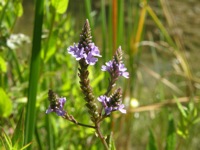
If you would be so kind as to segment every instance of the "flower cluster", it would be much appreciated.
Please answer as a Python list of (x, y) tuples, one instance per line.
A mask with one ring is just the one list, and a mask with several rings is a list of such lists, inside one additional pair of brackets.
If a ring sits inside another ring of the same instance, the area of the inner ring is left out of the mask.
[[(126, 69), (122, 61), (117, 59), (114, 59), (117, 58), (119, 57), (115, 56), (113, 60), (112, 60), (108, 62), (106, 62), (106, 65), (103, 65), (101, 70), (104, 71), (108, 71), (111, 75), (111, 77), (116, 78), (118, 78), (120, 76), (124, 76), (125, 78), (129, 78), (129, 74), (130, 73), (126, 72), (127, 68)], [(117, 52), (121, 51), (121, 46), (120, 46), (117, 51), (119, 51)], [(119, 59), (121, 59), (120, 57)]]
[(86, 22), (82, 30), (82, 33), (80, 35), (80, 40), (77, 46), (75, 43), (74, 45), (69, 47), (68, 49), (68, 53), (72, 55), (74, 57), (79, 61), (79, 60), (84, 59), (86, 63), (86, 64), (90, 65), (94, 65), (98, 60), (99, 59), (95, 57), (101, 57), (98, 47), (97, 48), (93, 42), (92, 44), (92, 38), (91, 34), (90, 27), (88, 20), (86, 20)]
[(98, 60), (99, 59), (95, 57), (101, 57), (98, 47), (96, 47), (94, 43), (89, 43), (88, 46), (84, 47), (80, 42), (78, 45), (74, 44), (74, 46), (70, 46), (68, 49), (68, 53), (72, 55), (72, 56), (76, 58), (76, 60), (85, 59), (86, 63), (89, 65), (94, 65)]
[[(79, 63), (79, 71), (78, 75), (80, 79), (80, 87), (82, 90), (88, 111), (91, 116), (91, 120), (95, 123), (101, 120), (102, 115), (98, 108), (95, 97), (93, 94), (92, 86), (91, 88), (90, 84), (88, 66), (91, 65), (95, 65), (98, 60), (97, 57), (101, 57), (98, 47), (92, 42), (92, 38), (91, 33), (89, 22), (90, 21), (86, 20), (81, 33), (79, 43), (69, 47), (67, 52), (72, 55)], [(119, 76), (122, 76), (129, 79), (129, 74), (125, 66), (122, 61), (122, 51), (120, 46), (116, 52), (112, 60), (108, 61), (105, 65), (102, 66), (101, 71), (108, 71), (110, 75), (109, 84), (106, 93), (98, 97), (98, 101), (102, 103), (102, 106), (105, 112), (104, 116), (108, 116), (112, 112), (117, 110), (123, 113), (126, 113), (125, 107), (122, 103), (121, 89), (116, 90), (112, 95), (112, 90)], [(49, 97), (50, 105), (46, 112), (47, 113), (54, 112), (58, 115), (66, 118), (71, 121), (75, 122), (67, 113), (63, 108), (67, 98), (61, 98), (56, 95), (53, 91), (49, 90)]]
[(121, 104), (122, 101), (121, 96), (121, 91), (119, 88), (112, 96), (108, 97), (105, 95), (101, 95), (103, 96), (98, 97), (98, 102), (99, 100), (102, 104), (104, 108), (106, 116), (107, 115), (109, 115), (112, 111), (116, 111), (118, 110), (122, 113), (126, 113), (126, 110), (124, 108), (124, 104)]
[(65, 116), (66, 113), (64, 109), (63, 108), (66, 101), (66, 98), (62, 97), (64, 98), (61, 97), (61, 98), (56, 95), (58, 94), (56, 94), (51, 90), (49, 90), (48, 97), (50, 102), (50, 106), (49, 107), (46, 111), (47, 114), (53, 112), (54, 112), (59, 116)]

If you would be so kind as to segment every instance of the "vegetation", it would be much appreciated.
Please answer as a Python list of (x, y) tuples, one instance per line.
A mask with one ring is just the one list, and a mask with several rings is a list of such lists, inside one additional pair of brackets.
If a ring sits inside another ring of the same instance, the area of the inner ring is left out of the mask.
[[(80, 126), (72, 121), (70, 122), (54, 114), (45, 114), (49, 106), (48, 93), (49, 88), (68, 100), (63, 108), (79, 122), (93, 126), (93, 122), (88, 114), (88, 109), (85, 105), (84, 97), (79, 86), (78, 70), (79, 66), (76, 60), (69, 55), (67, 50), (75, 41), (79, 41), (81, 30), (85, 20), (89, 20), (94, 43), (99, 49), (102, 57), (94, 67), (88, 67), (90, 84), (96, 99), (107, 91), (109, 74), (101, 71), (101, 66), (113, 58), (116, 50), (120, 45), (123, 51), (123, 61), (129, 73), (129, 78), (125, 80), (121, 78), (115, 83), (122, 87), (122, 100), (125, 105), (126, 114), (115, 111), (101, 123), (101, 131), (110, 149), (122, 149), (175, 150), (200, 149), (198, 141), (200, 121), (199, 90), (200, 86), (198, 58), (198, 49), (200, 45), (196, 42), (199, 36), (198, 27), (198, 20), (193, 16), (199, 9), (192, 9), (183, 3), (191, 3), (186, 1), (177, 2), (164, 0), (153, 1), (143, 0), (113, 0), (107, 1), (103, 0), (97, 1), (86, 0), (82, 1), (56, 0), (35, 0), (34, 3), (18, 0), (0, 0), (0, 129), (0, 149), (68, 149), (72, 150), (83, 149), (104, 149), (104, 146), (94, 129)], [(186, 14), (180, 13), (182, 9), (174, 9), (178, 6), (188, 10)], [(186, 21), (182, 19), (184, 14), (191, 17), (184, 17)]]

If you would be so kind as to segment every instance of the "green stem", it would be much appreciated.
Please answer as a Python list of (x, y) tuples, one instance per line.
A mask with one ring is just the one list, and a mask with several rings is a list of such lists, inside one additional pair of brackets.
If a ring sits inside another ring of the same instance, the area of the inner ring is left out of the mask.
[(91, 128), (95, 129), (97, 127), (89, 125), (87, 125), (82, 123), (76, 122), (78, 123), (74, 123), (80, 126)]

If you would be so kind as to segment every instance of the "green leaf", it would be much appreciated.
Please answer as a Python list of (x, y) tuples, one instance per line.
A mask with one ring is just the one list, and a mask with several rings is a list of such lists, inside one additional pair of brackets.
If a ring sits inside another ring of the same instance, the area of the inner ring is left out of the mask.
[(156, 142), (152, 131), (150, 129), (149, 132), (149, 140), (146, 150), (157, 150)]
[(187, 118), (187, 114), (186, 111), (188, 110), (184, 110), (184, 108), (181, 104), (175, 96), (175, 98), (176, 102), (179, 110), (184, 118)]
[(176, 144), (176, 131), (173, 118), (171, 114), (169, 117), (168, 126), (167, 139), (167, 143), (165, 149), (166, 150), (175, 150)]
[(24, 109), (21, 114), (20, 118), (15, 129), (14, 134), (12, 138), (12, 142), (14, 146), (15, 149), (19, 149), (23, 147), (24, 135)]
[(17, 16), (20, 17), (23, 15), (23, 7), (21, 1), (22, 0), (17, 0), (15, 3), (15, 8)]
[(12, 108), (12, 103), (10, 99), (3, 89), (4, 88), (0, 88), (0, 117), (7, 117), (11, 114)]
[(4, 130), (1, 126), (0, 129), (1, 130), (0, 133), (0, 139), (2, 143), (3, 144), (5, 149), (7, 150), (11, 150), (12, 148), (12, 144), (11, 140), (4, 131)]
[(101, 71), (100, 75), (98, 75), (93, 81), (92, 79), (91, 85), (92, 87), (96, 87), (100, 81), (101, 82), (104, 78), (104, 73), (102, 72)]
[(24, 150), (25, 149), (33, 143), (31, 142), (25, 145), (25, 146), (20, 149), (20, 150)]
[(51, 4), (55, 9), (57, 13), (61, 14), (65, 13), (66, 9), (67, 9), (69, 0), (51, 0)]
[[(50, 38), (49, 36), (49, 40), (48, 45), (46, 48), (45, 46), (43, 50), (42, 48), (42, 54), (41, 52), (42, 58), (43, 58), (45, 63), (55, 54), (56, 50), (56, 45), (58, 33), (57, 29), (56, 31), (53, 32), (51, 36)], [(46, 55), (45, 53), (46, 51)]]
[(3, 73), (7, 72), (7, 69), (6, 62), (0, 55), (0, 72), (5, 72)]

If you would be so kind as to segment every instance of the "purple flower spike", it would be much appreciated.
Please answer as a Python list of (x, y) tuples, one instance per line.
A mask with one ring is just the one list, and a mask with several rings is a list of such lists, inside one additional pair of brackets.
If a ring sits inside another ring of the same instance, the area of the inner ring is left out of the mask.
[(86, 63), (89, 65), (93, 65), (97, 63), (96, 62), (99, 60), (95, 57), (101, 57), (98, 47), (95, 46), (94, 43), (92, 43), (88, 44), (88, 46), (84, 48), (82, 44), (79, 43), (79, 44), (77, 47), (74, 43), (74, 46), (70, 46), (68, 49), (68, 53), (72, 55), (72, 56), (76, 58), (76, 60), (80, 60), (80, 59), (84, 58)]
[(121, 45), (117, 50), (113, 58), (114, 59), (108, 62), (107, 61), (105, 66), (104, 64), (101, 69), (103, 71), (107, 71), (111, 74), (111, 78), (114, 80), (115, 80), (120, 76), (122, 76), (126, 78), (129, 78), (129, 73), (125, 71), (128, 69), (124, 66), (124, 65), (122, 61), (122, 54)]
[(112, 101), (114, 100), (112, 99), (111, 98), (104, 95), (101, 96), (97, 98), (99, 102), (101, 102), (104, 108), (106, 116), (107, 115), (111, 115), (109, 114), (113, 111), (117, 111), (118, 110), (122, 113), (126, 113), (126, 110), (124, 109), (124, 105), (119, 103), (119, 102)]
[(54, 105), (55, 104), (50, 105), (48, 109), (46, 111), (47, 114), (53, 112), (54, 112), (59, 116), (64, 116), (66, 113), (63, 108), (66, 101), (66, 98), (58, 98), (56, 104)]
[(129, 74), (130, 73), (126, 72), (127, 68), (125, 68), (124, 64), (120, 63), (119, 64), (113, 59), (112, 61), (106, 62), (106, 65), (103, 65), (101, 70), (104, 71), (108, 71), (111, 75), (114, 74), (116, 78), (117, 77), (122, 76), (126, 78), (129, 78)]

